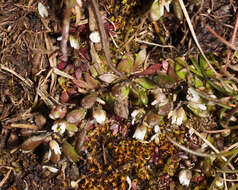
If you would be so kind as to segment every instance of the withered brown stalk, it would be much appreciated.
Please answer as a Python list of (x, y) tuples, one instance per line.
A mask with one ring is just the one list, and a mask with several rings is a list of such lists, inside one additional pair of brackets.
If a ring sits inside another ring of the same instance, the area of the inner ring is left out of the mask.
[(75, 0), (67, 0), (65, 1), (66, 7), (64, 14), (63, 27), (62, 32), (62, 36), (61, 45), (60, 43), (62, 55), (60, 59), (65, 62), (67, 62), (68, 58), (67, 45), (69, 32), (70, 22), (72, 11), (72, 7), (74, 6), (75, 2)]
[(97, 23), (101, 38), (103, 48), (105, 56), (107, 63), (112, 71), (121, 76), (122, 77), (124, 76), (123, 73), (120, 72), (113, 66), (110, 53), (109, 44), (105, 30), (104, 25), (102, 21), (102, 17), (100, 13), (98, 5), (96, 1), (97, 0), (91, 0), (91, 4), (96, 18)]

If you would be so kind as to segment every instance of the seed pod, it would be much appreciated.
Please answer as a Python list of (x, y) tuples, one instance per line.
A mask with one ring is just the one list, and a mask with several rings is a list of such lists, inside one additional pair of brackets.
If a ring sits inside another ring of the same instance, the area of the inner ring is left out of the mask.
[(24, 151), (31, 151), (33, 150), (43, 142), (44, 142), (49, 135), (47, 134), (45, 135), (33, 136), (24, 141), (22, 145), (21, 144), (21, 149)]
[(89, 95), (88, 95), (83, 98), (81, 102), (81, 106), (86, 109), (90, 109), (95, 103), (97, 99), (97, 95), (95, 94), (91, 94)]
[(79, 157), (76, 151), (72, 145), (70, 144), (65, 140), (63, 143), (62, 148), (63, 152), (68, 159), (73, 162), (77, 162), (79, 159)]
[(84, 78), (90, 89), (96, 89), (100, 87), (99, 82), (95, 79), (88, 73), (85, 73), (84, 76)]
[(142, 65), (144, 62), (146, 58), (146, 48), (142, 48), (136, 57), (135, 61), (135, 65), (138, 66)]
[(81, 108), (73, 110), (72, 111), (68, 113), (66, 117), (66, 121), (70, 123), (76, 124), (78, 123), (85, 118), (87, 111), (85, 108)]

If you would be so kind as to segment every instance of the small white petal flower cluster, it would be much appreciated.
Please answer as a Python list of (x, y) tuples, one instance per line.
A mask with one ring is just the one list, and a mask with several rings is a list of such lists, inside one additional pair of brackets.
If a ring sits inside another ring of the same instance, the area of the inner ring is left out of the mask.
[(184, 169), (180, 171), (179, 176), (179, 180), (181, 185), (185, 186), (189, 186), (191, 178), (192, 178), (192, 172), (190, 170)]
[[(188, 88), (188, 94), (186, 98), (187, 98), (187, 100), (198, 105), (196, 106), (202, 110), (206, 110), (207, 108), (205, 104), (203, 104), (201, 99), (197, 91), (196, 91), (192, 88)], [(194, 104), (193, 105), (194, 107)]]
[(133, 138), (143, 141), (145, 137), (147, 131), (147, 127), (144, 125), (140, 125), (142, 126), (137, 127), (135, 132), (133, 136)]
[(59, 145), (55, 140), (51, 140), (49, 144), (51, 149), (53, 150), (55, 154), (61, 155), (61, 151)]
[(59, 121), (61, 122), (57, 122), (52, 126), (52, 130), (55, 132), (60, 133), (58, 134), (63, 135), (66, 129), (67, 123), (64, 121)]
[(96, 109), (93, 113), (93, 116), (97, 123), (101, 124), (105, 122), (106, 118), (106, 112), (104, 110), (100, 109)]
[(206, 117), (210, 114), (208, 114), (208, 110), (206, 104), (204, 104), (204, 102), (200, 97), (197, 91), (192, 88), (188, 88), (188, 93), (186, 97), (186, 98), (189, 102), (188, 103), (188, 108), (189, 108), (197, 115), (201, 117)]
[(172, 120), (171, 124), (177, 124), (175, 125), (179, 126), (184, 122), (182, 121), (186, 121), (187, 119), (186, 113), (185, 112), (183, 108), (178, 108), (180, 109), (176, 109), (172, 111), (171, 110), (168, 116), (168, 118), (171, 118), (172, 116)]

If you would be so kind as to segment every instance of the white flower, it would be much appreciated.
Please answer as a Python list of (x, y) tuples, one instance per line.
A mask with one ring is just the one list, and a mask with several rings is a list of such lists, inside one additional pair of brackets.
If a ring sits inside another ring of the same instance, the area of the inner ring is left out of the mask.
[(38, 4), (38, 11), (41, 17), (45, 18), (48, 17), (48, 12), (45, 6), (40, 2)]
[(71, 187), (76, 189), (77, 187), (78, 189), (78, 182), (76, 181), (71, 181)]
[(146, 126), (142, 125), (138, 127), (137, 128), (133, 136), (133, 138), (143, 141), (146, 134), (147, 130)]
[(93, 116), (97, 123), (101, 124), (105, 122), (106, 118), (106, 112), (105, 111), (101, 109), (98, 109), (93, 112)]
[(97, 96), (96, 101), (99, 103), (105, 105), (107, 103), (105, 101), (98, 97)]
[(206, 104), (204, 104), (202, 99), (200, 97), (197, 91), (196, 91), (192, 88), (188, 88), (188, 93), (186, 97), (189, 102), (188, 101), (188, 106), (195, 114), (200, 116), (201, 117), (207, 117), (208, 115), (208, 110)]
[(52, 129), (53, 131), (61, 134), (62, 136), (64, 133), (67, 125), (66, 121), (59, 121), (61, 122), (56, 122), (52, 127)]
[(170, 112), (168, 115), (168, 118), (171, 118), (172, 116), (172, 120), (171, 124), (175, 124), (179, 126), (183, 123), (182, 122), (187, 120), (187, 117), (185, 112), (183, 108), (181, 108), (171, 111)]
[(205, 111), (206, 109), (207, 111), (207, 108), (205, 104), (198, 104), (198, 108), (200, 108), (200, 109)]
[(133, 126), (136, 120), (136, 116), (138, 115), (139, 111), (140, 110), (134, 110), (131, 114), (132, 120), (132, 124)]
[(60, 155), (61, 153), (60, 148), (58, 144), (55, 140), (51, 140), (49, 144), (50, 148), (55, 152), (53, 153)]
[(161, 134), (161, 131), (159, 125), (155, 125), (154, 128), (154, 132), (160, 134)]
[(93, 31), (89, 36), (90, 40), (95, 43), (99, 43), (101, 41), (99, 32), (97, 31)]
[(161, 17), (164, 15), (164, 6), (169, 13), (169, 6), (172, 0), (155, 0), (152, 5), (150, 11), (150, 16), (153, 22), (154, 21), (158, 21), (160, 18)]
[(195, 103), (201, 103), (201, 99), (197, 91), (196, 91), (192, 88), (188, 88), (188, 94), (186, 98), (188, 98), (186, 99)]
[(82, 0), (76, 0), (77, 3), (79, 7), (82, 7), (83, 5)]
[(138, 110), (134, 110), (131, 114), (132, 120), (132, 125), (133, 125), (143, 117), (145, 113), (145, 110), (143, 109), (136, 109)]
[(185, 170), (181, 170), (179, 173), (179, 180), (181, 185), (185, 186), (189, 186), (191, 178), (192, 178), (192, 172), (189, 170), (183, 169)]
[(158, 104), (159, 104), (160, 108), (161, 107), (169, 103), (169, 101), (165, 94), (162, 92), (158, 92), (158, 95), (157, 93), (155, 99), (151, 104), (152, 106)]
[(72, 35), (69, 35), (69, 39), (71, 47), (73, 47), (75, 49), (79, 49), (79, 39)]

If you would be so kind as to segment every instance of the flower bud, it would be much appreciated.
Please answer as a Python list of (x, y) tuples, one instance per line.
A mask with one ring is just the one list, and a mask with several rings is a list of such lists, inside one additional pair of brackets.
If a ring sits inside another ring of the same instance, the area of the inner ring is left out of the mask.
[(66, 119), (67, 122), (75, 124), (78, 123), (85, 118), (87, 111), (85, 108), (81, 108), (73, 110), (67, 114)]

